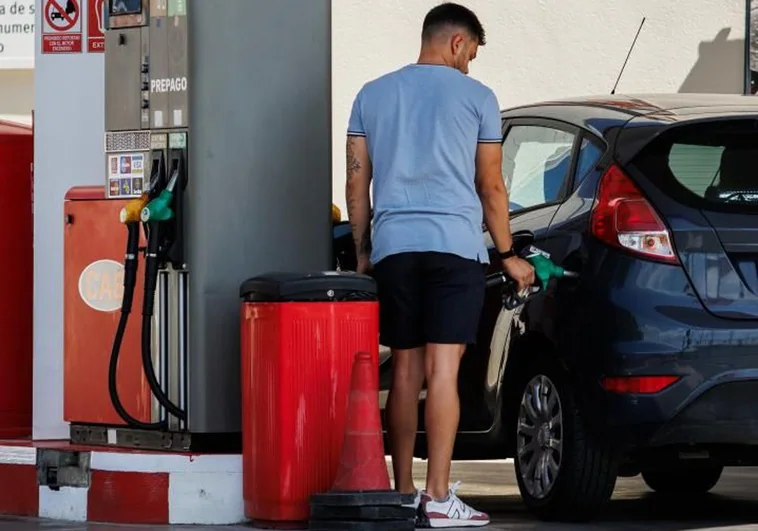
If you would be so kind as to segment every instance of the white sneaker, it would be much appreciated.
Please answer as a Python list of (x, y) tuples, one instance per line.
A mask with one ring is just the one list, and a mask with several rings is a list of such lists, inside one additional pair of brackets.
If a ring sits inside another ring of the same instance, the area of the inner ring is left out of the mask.
[(488, 515), (482, 512), (475, 510), (457, 497), (456, 492), (460, 485), (459, 481), (449, 489), (449, 495), (447, 501), (435, 501), (428, 494), (424, 493), (421, 502), (421, 513), (423, 513), (424, 524), (432, 528), (445, 528), (478, 527), (486, 526), (490, 523), (490, 519)]

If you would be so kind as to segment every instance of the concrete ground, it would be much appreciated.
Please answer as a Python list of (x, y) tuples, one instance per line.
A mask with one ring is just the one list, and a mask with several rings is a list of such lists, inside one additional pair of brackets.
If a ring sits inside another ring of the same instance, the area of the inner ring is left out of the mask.
[[(602, 530), (719, 531), (758, 530), (758, 468), (728, 469), (712, 493), (699, 497), (680, 497), (674, 498), (653, 494), (644, 484), (640, 478), (620, 479), (613, 498), (604, 514), (591, 524), (578, 525), (548, 524), (536, 521), (523, 509), (510, 462), (453, 463), (453, 481), (462, 480), (460, 494), (477, 508), (488, 511), (493, 518), (493, 524), (486, 529), (500, 530), (537, 531)], [(0, 531), (125, 531), (143, 527), (71, 523), (4, 518), (0, 517)], [(204, 529), (214, 529), (230, 531), (253, 530), (247, 526), (214, 527), (210, 526), (150, 526), (144, 528), (153, 531)], [(423, 463), (417, 463), (416, 470), (421, 486), (425, 468)]]

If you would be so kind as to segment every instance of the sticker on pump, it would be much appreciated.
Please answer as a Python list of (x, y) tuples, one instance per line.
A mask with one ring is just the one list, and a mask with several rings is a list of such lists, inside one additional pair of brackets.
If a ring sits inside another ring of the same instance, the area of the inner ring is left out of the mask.
[(142, 174), (144, 165), (143, 164), (144, 156), (141, 154), (137, 154), (132, 156), (132, 174)]
[(107, 313), (118, 311), (121, 307), (123, 293), (124, 269), (123, 265), (113, 260), (103, 259), (91, 263), (85, 267), (80, 275), (78, 286), (80, 296), (84, 303), (94, 310)]

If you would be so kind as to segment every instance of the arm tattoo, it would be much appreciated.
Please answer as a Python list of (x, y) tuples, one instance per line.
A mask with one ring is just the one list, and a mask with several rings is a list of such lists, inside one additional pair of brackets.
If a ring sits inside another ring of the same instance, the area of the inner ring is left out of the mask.
[(349, 136), (347, 140), (346, 154), (347, 179), (351, 180), (354, 175), (361, 169), (361, 165), (354, 153), (353, 144), (354, 146), (354, 138)]
[(346, 190), (348, 211), (354, 243), (358, 255), (368, 256), (371, 252), (371, 224), (368, 215), (371, 207), (363, 196), (362, 186), (356, 177), (366, 170), (356, 156), (354, 148), (355, 142), (355, 137), (348, 137), (346, 148)]

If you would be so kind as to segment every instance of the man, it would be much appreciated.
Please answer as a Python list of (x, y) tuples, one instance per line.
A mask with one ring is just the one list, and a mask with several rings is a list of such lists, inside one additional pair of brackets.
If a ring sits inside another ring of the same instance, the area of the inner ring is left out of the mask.
[[(485, 33), (476, 15), (463, 6), (447, 2), (432, 9), (423, 22), (422, 45), (418, 61), (363, 85), (354, 102), (347, 132), (347, 205), (358, 257), (358, 272), (373, 270), (379, 292), (381, 343), (392, 349), (393, 377), (387, 404), (388, 426), (396, 490), (415, 494), (417, 513), (432, 527), (483, 526), (489, 522), (488, 516), (464, 504), (449, 487), (450, 465), (459, 418), (457, 382), (459, 365), (467, 345), (475, 342), (485, 292), (484, 279), (488, 256), (480, 224), (484, 218), (506, 271), (522, 288), (534, 282), (532, 265), (513, 254), (507, 194), (501, 173), (501, 125), (498, 101), (492, 90), (467, 76), (469, 63), (476, 57), (478, 47), (485, 44)], [(425, 379), (427, 384), (425, 417), (428, 442), (428, 474), (424, 492), (417, 491), (412, 478), (412, 459), (418, 420), (418, 399)], [(370, 186), (373, 178), (373, 238), (371, 237)]]

